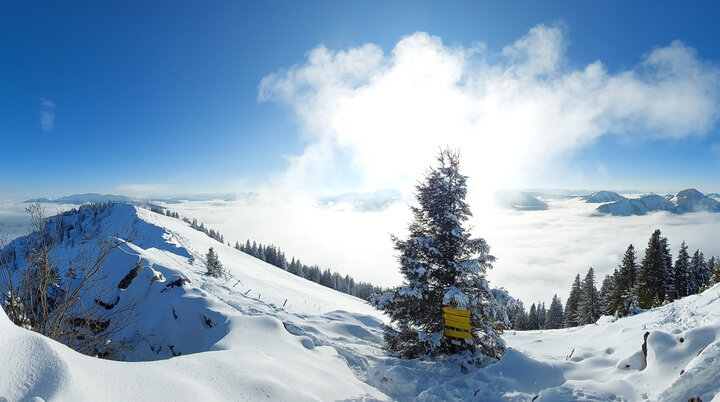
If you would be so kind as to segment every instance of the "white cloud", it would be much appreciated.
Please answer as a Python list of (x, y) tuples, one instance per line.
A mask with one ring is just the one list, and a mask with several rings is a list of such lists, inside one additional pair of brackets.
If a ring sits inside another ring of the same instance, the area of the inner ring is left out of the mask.
[(50, 132), (54, 128), (55, 114), (55, 106), (56, 106), (54, 102), (44, 98), (39, 99), (41, 103), (40, 118), (40, 126), (42, 131), (46, 132)]
[(445, 46), (439, 37), (420, 32), (401, 39), (388, 55), (373, 43), (347, 50), (333, 51), (321, 46), (309, 52), (306, 62), (264, 77), (259, 89), (259, 100), (287, 103), (298, 116), (302, 132), (308, 143), (303, 153), (292, 157), (283, 183), (298, 190), (331, 190), (338, 181), (337, 172), (350, 169), (361, 178), (358, 190), (394, 187), (406, 190), (418, 179), (439, 148), (447, 145), (462, 150), (464, 171), (469, 175), (471, 188), (532, 186), (558, 170), (556, 163), (565, 155), (593, 143), (599, 137), (609, 132), (639, 138), (675, 138), (705, 134), (718, 120), (720, 69), (699, 59), (695, 50), (677, 41), (649, 52), (631, 69), (611, 74), (600, 60), (582, 67), (569, 67), (566, 61), (566, 42), (560, 29), (539, 24), (499, 54), (491, 54), (482, 43), (471, 48)]

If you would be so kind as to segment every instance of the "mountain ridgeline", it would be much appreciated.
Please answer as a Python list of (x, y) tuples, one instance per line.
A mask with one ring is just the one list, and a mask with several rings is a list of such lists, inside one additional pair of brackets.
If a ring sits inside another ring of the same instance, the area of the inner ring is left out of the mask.
[(720, 212), (720, 202), (692, 188), (683, 190), (674, 195), (663, 196), (654, 194), (645, 195), (638, 198), (627, 198), (613, 192), (605, 191), (596, 192), (589, 196), (585, 197), (587, 203), (606, 203), (595, 209), (598, 215), (628, 216), (635, 215), (644, 215), (653, 212), (663, 211), (675, 214), (680, 214), (698, 212)]

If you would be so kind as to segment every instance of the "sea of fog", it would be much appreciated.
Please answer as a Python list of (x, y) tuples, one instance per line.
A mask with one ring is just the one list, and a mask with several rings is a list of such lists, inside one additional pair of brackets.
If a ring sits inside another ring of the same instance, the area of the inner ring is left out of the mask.
[[(720, 243), (716, 240), (720, 229), (720, 213), (697, 213), (675, 215), (664, 212), (632, 217), (592, 216), (597, 204), (589, 204), (576, 199), (546, 199), (550, 209), (542, 211), (520, 211), (484, 204), (472, 208), (474, 215), (468, 223), (474, 235), (485, 238), (497, 260), (489, 274), (491, 285), (504, 287), (514, 296), (528, 303), (540, 300), (548, 303), (555, 292), (565, 301), (575, 274), (584, 276), (590, 266), (595, 269), (599, 288), (603, 276), (617, 267), (628, 245), (632, 243), (636, 249), (639, 263), (652, 231), (659, 229), (668, 238), (674, 257), (681, 242), (685, 241), (691, 250), (700, 249), (707, 257), (720, 255)], [(402, 282), (390, 235), (404, 236), (410, 217), (409, 207), (403, 202), (395, 202), (381, 210), (366, 211), (346, 203), (327, 205), (311, 199), (260, 197), (235, 201), (197, 201), (166, 204), (168, 208), (222, 233), (227, 243), (243, 242), (248, 239), (280, 247), (289, 259), (294, 256), (306, 264), (314, 264), (353, 276), (356, 280), (367, 281), (384, 286), (391, 286)], [(29, 220), (24, 211), (25, 204), (6, 202), (0, 204), (0, 230), (9, 239), (26, 233)], [(73, 207), (46, 204), (47, 214)]]

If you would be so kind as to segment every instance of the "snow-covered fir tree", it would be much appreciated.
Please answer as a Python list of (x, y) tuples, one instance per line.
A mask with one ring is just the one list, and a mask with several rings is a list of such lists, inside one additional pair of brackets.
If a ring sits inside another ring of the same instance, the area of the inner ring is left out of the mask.
[(564, 318), (563, 307), (560, 300), (556, 294), (555, 294), (548, 310), (545, 322), (545, 329), (556, 329), (564, 327)]
[(535, 330), (539, 329), (539, 319), (536, 305), (533, 303), (529, 311), (528, 316), (528, 324), (527, 329), (530, 330)]
[(615, 291), (615, 286), (616, 278), (619, 277), (619, 271), (616, 269), (612, 275), (609, 274), (604, 277), (601, 287), (600, 292), (600, 306), (602, 314), (609, 315), (615, 314), (616, 308), (616, 300), (613, 298), (619, 293)]
[(705, 287), (709, 281), (711, 276), (706, 264), (703, 253), (698, 250), (696, 250), (692, 257), (690, 262), (689, 287), (689, 294), (696, 294), (700, 292), (700, 289)]
[(675, 300), (675, 283), (673, 273), (673, 259), (671, 254), (668, 239), (665, 237), (661, 237), (661, 248), (663, 256), (665, 263), (665, 279), (664, 283), (665, 295), (664, 299), (661, 300), (664, 302), (666, 302)]
[(594, 271), (592, 267), (590, 267), (582, 284), (580, 295), (578, 302), (578, 324), (582, 325), (595, 323), (601, 315), (600, 311), (599, 294), (595, 285)]
[(547, 312), (544, 302), (539, 302), (538, 305), (538, 325), (539, 329), (543, 329), (545, 328), (545, 324)]
[(573, 327), (579, 325), (578, 316), (578, 307), (580, 296), (581, 290), (581, 286), (580, 277), (578, 273), (575, 278), (572, 285), (571, 291), (566, 304), (564, 313), (565, 319), (565, 327)]
[(671, 269), (668, 262), (669, 251), (667, 248), (667, 240), (661, 236), (660, 230), (656, 230), (651, 236), (646, 249), (644, 258), (637, 273), (638, 287), (638, 300), (641, 308), (646, 309), (661, 305), (666, 298)]
[(626, 250), (621, 264), (615, 278), (615, 287), (613, 296), (613, 300), (615, 305), (615, 313), (621, 317), (637, 310), (637, 290), (636, 288), (638, 267), (635, 249), (631, 243)]
[(713, 285), (719, 283), (720, 283), (720, 258), (716, 258), (715, 261), (714, 267), (711, 268), (711, 284)]
[(689, 278), (690, 270), (690, 258), (688, 252), (688, 248), (685, 242), (683, 241), (678, 252), (678, 256), (675, 262), (674, 269), (675, 294), (677, 299), (687, 296), (690, 288), (689, 284), (690, 276)]
[(522, 302), (523, 301), (518, 300), (516, 306), (513, 311), (511, 318), (512, 322), (511, 324), (513, 329), (520, 330), (526, 330), (528, 325), (528, 318), (527, 313)]
[(222, 276), (224, 271), (221, 262), (220, 262), (216, 253), (212, 247), (210, 247), (206, 256), (206, 261), (207, 273), (212, 276), (216, 278)]
[[(374, 304), (390, 316), (392, 324), (384, 329), (387, 347), (397, 356), (411, 358), (427, 355), (452, 354), (462, 351), (469, 351), (474, 361), (480, 361), (480, 355), (498, 359), (505, 353), (506, 346), (499, 334), (510, 325), (506, 313), (491, 291), (485, 276), (495, 258), (489, 254), (489, 247), (483, 238), (473, 238), (463, 224), (472, 215), (466, 201), (466, 177), (460, 173), (459, 154), (444, 149), (437, 158), (438, 166), (428, 170), (423, 181), (416, 186), (416, 197), (419, 205), (411, 207), (413, 218), (409, 226), (409, 235), (407, 239), (392, 238), (397, 251), (404, 282), (402, 286), (373, 298)], [(443, 308), (447, 306), (470, 311), (472, 339), (464, 340), (458, 346), (451, 338), (444, 336), (445, 324)]]

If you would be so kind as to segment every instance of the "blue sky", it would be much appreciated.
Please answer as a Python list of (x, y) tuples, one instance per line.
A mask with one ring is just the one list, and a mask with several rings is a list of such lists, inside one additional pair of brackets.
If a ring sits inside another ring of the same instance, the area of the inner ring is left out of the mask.
[[(703, 83), (720, 65), (719, 3), (623, 2), (352, 2), (338, 1), (316, 2), (105, 2), (89, 1), (68, 3), (0, 2), (0, 135), (4, 151), (0, 160), (0, 199), (88, 192), (152, 194), (192, 192), (239, 191), (290, 181), (325, 183), (317, 191), (369, 190), (398, 183), (376, 180), (367, 171), (368, 157), (382, 157), (362, 150), (377, 146), (342, 134), (325, 141), (331, 126), (315, 127), (314, 118), (319, 126), (338, 117), (307, 109), (335, 99), (319, 97), (327, 85), (313, 81), (308, 92), (282, 94), (280, 86), (266, 86), (268, 95), (259, 100), (260, 83), (269, 76), (285, 86), (295, 83), (288, 72), (310, 66), (309, 52), (323, 44), (332, 55), (371, 43), (382, 49), (384, 57), (362, 87), (370, 88), (387, 66), (396, 63), (391, 51), (407, 36), (421, 31), (441, 40), (445, 49), (471, 49), (483, 41), (483, 62), (506, 68), (510, 63), (503, 51), (540, 24), (562, 34), (562, 61), (550, 75), (576, 72), (599, 60), (610, 77), (637, 68), (638, 82), (650, 85), (663, 74), (647, 74), (637, 67), (650, 52), (678, 40), (695, 51), (693, 58), (708, 73), (691, 83), (714, 89), (718, 82)], [(706, 122), (700, 129), (685, 122), (671, 132), (656, 136), (657, 126), (640, 111), (628, 116), (612, 114), (613, 123), (602, 126), (603, 132), (618, 130), (621, 134), (589, 134), (547, 151), (553, 156), (533, 162), (549, 167), (526, 181), (517, 179), (538, 166), (529, 164), (507, 181), (519, 187), (629, 188), (664, 191), (694, 186), (706, 191), (719, 191), (720, 139), (716, 118), (717, 95), (708, 92)], [(332, 161), (311, 160), (313, 143), (321, 150), (332, 147)], [(299, 174), (287, 174), (303, 163), (318, 165)], [(438, 134), (437, 146), (452, 142)], [(411, 46), (429, 47), (420, 37)], [(465, 65), (463, 76), (479, 71)], [(462, 151), (472, 159), (473, 149)], [(328, 177), (327, 171), (341, 172)]]

